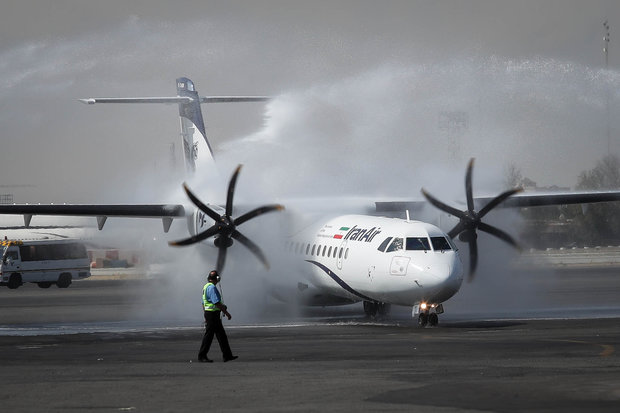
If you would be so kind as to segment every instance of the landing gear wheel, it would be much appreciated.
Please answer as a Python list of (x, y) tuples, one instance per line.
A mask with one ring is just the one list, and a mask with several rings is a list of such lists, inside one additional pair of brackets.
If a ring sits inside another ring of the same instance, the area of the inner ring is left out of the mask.
[(418, 326), (423, 327), (425, 327), (428, 323), (428, 314), (426, 313), (420, 313), (418, 319)]
[(71, 274), (64, 273), (59, 276), (57, 283), (57, 287), (60, 288), (67, 288), (71, 284), (72, 280)]
[(430, 313), (428, 317), (428, 322), (430, 325), (431, 326), (437, 326), (439, 321), (438, 316), (436, 313)]
[(20, 274), (16, 273), (11, 275), (8, 282), (6, 286), (10, 289), (16, 289), (20, 286), (22, 285), (22, 278)]
[(52, 284), (52, 282), (38, 282), (37, 285), (41, 288), (49, 288)]
[(377, 313), (378, 309), (378, 304), (374, 302), (366, 301), (363, 302), (364, 311), (367, 317), (375, 317)]
[(390, 314), (391, 308), (391, 304), (387, 303), (379, 303), (378, 306), (378, 314), (381, 316), (386, 316)]

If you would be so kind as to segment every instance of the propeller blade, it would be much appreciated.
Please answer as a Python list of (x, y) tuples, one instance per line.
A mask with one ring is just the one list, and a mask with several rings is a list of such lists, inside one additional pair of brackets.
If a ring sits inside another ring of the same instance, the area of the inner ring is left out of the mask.
[(252, 252), (263, 264), (267, 270), (270, 268), (269, 264), (265, 256), (260, 248), (256, 244), (239, 232), (240, 231), (234, 230), (231, 236), (242, 244)]
[(188, 238), (176, 241), (170, 241), (167, 243), (171, 246), (184, 246), (196, 243), (204, 240), (212, 236), (217, 234), (220, 229), (219, 225), (216, 224), (201, 233)]
[(474, 209), (473, 191), (472, 186), (472, 178), (473, 172), (474, 158), (471, 158), (468, 164), (467, 169), (465, 181), (467, 203), (468, 211), (472, 212)]
[(514, 188), (503, 193), (497, 196), (481, 209), (478, 216), (480, 218), (484, 217), (487, 213), (498, 205), (505, 200), (511, 196), (522, 191), (522, 188)]
[(521, 249), (520, 245), (507, 233), (497, 228), (485, 223), (479, 223), (479, 230), (486, 232), (499, 238), (506, 242), (512, 246), (516, 249), (520, 251)]
[(436, 207), (441, 210), (457, 217), (461, 219), (467, 219), (467, 215), (463, 212), (440, 201), (429, 194), (426, 190), (422, 189), (421, 192), (430, 203)]
[(216, 271), (221, 274), (223, 270), (225, 263), (227, 252), (227, 247), (219, 247), (216, 267)]
[(226, 214), (229, 218), (232, 214), (233, 204), (234, 193), (238, 176), (242, 167), (241, 163), (235, 170), (229, 182), (226, 204)]
[(476, 239), (471, 239), (469, 242), (470, 267), (468, 278), (468, 282), (471, 282), (475, 276), (475, 272), (477, 267), (478, 257), (478, 250), (477, 243)]
[(192, 192), (189, 188), (186, 183), (183, 183), (183, 187), (187, 195), (194, 204), (202, 211), (215, 221), (219, 221), (221, 217), (218, 213), (214, 211), (206, 205), (201, 202)]
[(260, 207), (248, 212), (234, 220), (234, 225), (236, 226), (240, 225), (249, 220), (265, 213), (276, 211), (284, 210), (284, 206), (277, 204), (269, 205)]
[(453, 229), (448, 232), (448, 235), (451, 237), (449, 238), (454, 238), (459, 235), (459, 234), (465, 230), (466, 226), (461, 220), (459, 223), (457, 223)]

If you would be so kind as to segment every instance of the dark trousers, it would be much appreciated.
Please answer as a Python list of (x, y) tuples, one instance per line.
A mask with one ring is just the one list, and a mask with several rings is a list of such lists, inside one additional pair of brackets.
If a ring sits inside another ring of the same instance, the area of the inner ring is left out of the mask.
[(204, 311), (205, 325), (205, 332), (199, 352), (198, 357), (201, 358), (207, 358), (207, 354), (210, 348), (214, 335), (216, 336), (224, 359), (229, 359), (233, 357), (232, 353), (225, 330), (224, 329), (220, 316), (220, 311)]

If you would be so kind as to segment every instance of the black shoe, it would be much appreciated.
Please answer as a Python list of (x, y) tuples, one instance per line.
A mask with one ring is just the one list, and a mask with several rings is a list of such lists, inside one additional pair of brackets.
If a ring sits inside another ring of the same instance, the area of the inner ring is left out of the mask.
[(212, 363), (213, 361), (213, 360), (206, 358), (198, 358), (198, 361), (201, 362)]
[(223, 361), (226, 362), (234, 360), (238, 358), (238, 356), (232, 356), (228, 358), (226, 358), (225, 357)]

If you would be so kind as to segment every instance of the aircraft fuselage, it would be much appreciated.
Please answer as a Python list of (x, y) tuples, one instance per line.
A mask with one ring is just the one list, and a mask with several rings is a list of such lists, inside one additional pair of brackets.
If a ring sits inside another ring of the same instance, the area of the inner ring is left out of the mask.
[(361, 215), (347, 215), (334, 218), (324, 223), (313, 226), (290, 238), (287, 248), (290, 253), (305, 261), (305, 272), (308, 282), (322, 292), (354, 301), (367, 301), (411, 306), (421, 303), (441, 303), (457, 293), (463, 281), (463, 267), (457, 250), (446, 234), (437, 227), (427, 223), (390, 218)]

